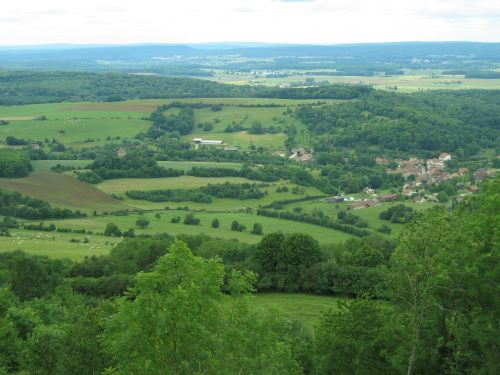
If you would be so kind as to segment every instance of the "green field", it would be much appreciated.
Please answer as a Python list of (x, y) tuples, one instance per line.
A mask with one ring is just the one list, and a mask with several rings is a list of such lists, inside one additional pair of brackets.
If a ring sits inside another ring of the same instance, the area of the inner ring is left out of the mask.
[[(293, 126), (301, 131), (305, 131), (305, 125), (285, 112), (285, 108), (281, 107), (273, 108), (252, 108), (224, 106), (222, 110), (214, 112), (209, 108), (195, 109), (195, 124), (198, 124), (207, 122), (213, 124), (213, 129), (208, 132), (202, 130), (196, 127), (192, 134), (185, 136), (186, 141), (197, 137), (201, 138), (222, 140), (231, 145), (235, 145), (247, 149), (250, 145), (261, 146), (266, 146), (276, 149), (283, 148), (283, 144), (286, 139), (286, 135), (284, 131), (287, 126)], [(279, 133), (273, 134), (267, 134), (251, 135), (246, 131), (242, 131), (231, 133), (225, 133), (224, 129), (230, 125), (238, 124), (248, 129), (256, 121), (260, 122), (264, 128), (275, 127)], [(175, 108), (166, 113), (175, 112)]]
[[(400, 233), (404, 226), (400, 224), (394, 224), (389, 221), (379, 219), (379, 214), (392, 206), (399, 204), (403, 204), (414, 209), (419, 210), (427, 209), (436, 205), (435, 203), (393, 202), (389, 202), (376, 206), (349, 211), (353, 214), (360, 217), (368, 222), (369, 226), (367, 229), (380, 234), (376, 229), (383, 225), (389, 226), (392, 230), (391, 236), (396, 236)], [(286, 209), (290, 211), (295, 207), (300, 207), (303, 212), (311, 213), (313, 210), (318, 209), (322, 211), (325, 215), (336, 219), (338, 212), (347, 209), (352, 202), (330, 203), (323, 202), (316, 200), (309, 201), (291, 204), (286, 206)]]
[[(47, 220), (46, 223), (53, 223), (59, 227), (90, 230), (96, 233), (102, 233), (108, 223), (113, 222), (123, 231), (134, 227), (136, 234), (144, 233), (149, 234), (162, 233), (195, 235), (204, 233), (215, 238), (236, 239), (249, 243), (255, 243), (260, 241), (263, 236), (250, 234), (253, 224), (257, 222), (262, 224), (264, 234), (279, 231), (286, 233), (293, 233), (297, 232), (308, 233), (321, 243), (328, 243), (341, 242), (353, 237), (342, 232), (314, 225), (291, 221), (258, 216), (254, 214), (238, 213), (195, 212), (195, 216), (201, 220), (200, 225), (188, 225), (182, 224), (182, 220), (188, 212), (181, 210), (169, 210), (161, 212), (161, 218), (157, 219), (152, 211), (142, 215), (136, 214), (130, 214), (126, 216), (102, 216), (77, 219), (72, 219), (51, 221)], [(230, 227), (233, 219), (245, 225), (247, 229), (243, 232), (231, 231)], [(135, 222), (140, 217), (147, 218), (151, 224), (145, 229), (136, 228)], [(216, 229), (211, 227), (211, 223), (214, 218), (220, 219), (220, 227)], [(171, 218), (181, 216), (181, 223), (171, 223)]]
[(338, 307), (337, 303), (344, 300), (343, 298), (328, 296), (320, 296), (307, 294), (289, 293), (258, 293), (253, 296), (252, 303), (255, 307), (268, 311), (277, 311), (284, 314), (289, 317), (300, 321), (308, 327), (313, 328), (317, 325), (323, 313), (330, 310), (337, 311)]
[[(255, 76), (250, 73), (242, 73), (230, 74), (220, 71), (216, 73), (212, 80), (232, 84), (244, 84), (273, 86), (280, 85), (285, 85), (295, 83), (305, 83), (306, 78), (313, 78), (318, 82), (324, 82), (348, 84), (366, 84), (382, 90), (393, 90), (396, 85), (398, 91), (403, 92), (414, 92), (424, 90), (454, 90), (477, 89), (500, 89), (500, 79), (488, 79), (466, 78), (462, 75), (451, 76), (449, 75), (441, 75), (439, 71), (431, 69), (427, 70), (411, 71), (404, 75), (384, 76), (380, 75), (370, 76), (329, 76), (325, 75), (309, 76), (304, 75), (305, 71), (283, 71), (290, 75), (282, 78), (267, 78), (263, 76)], [(320, 69), (325, 71), (329, 69)]]
[[(131, 110), (127, 110), (126, 106), (120, 109), (110, 108), (106, 111), (89, 109), (80, 103), (58, 103), (54, 104), (46, 104), (0, 107), (0, 119), (7, 119), (10, 124), (0, 127), (0, 139), (9, 135), (34, 141), (40, 141), (56, 139), (65, 145), (78, 148), (115, 142), (120, 142), (117, 138), (133, 138), (138, 132), (147, 130), (151, 122), (141, 118), (149, 116), (150, 111), (138, 112)], [(40, 120), (41, 116), (45, 116), (46, 120)]]
[(208, 177), (206, 178), (190, 176), (182, 176), (178, 177), (154, 178), (130, 178), (106, 180), (96, 185), (98, 188), (107, 193), (123, 194), (129, 190), (145, 190), (168, 189), (185, 189), (201, 187), (210, 184), (224, 183), (226, 181), (234, 183), (255, 182), (241, 177)]
[[(10, 122), (0, 128), (0, 138), (13, 136), (34, 141), (57, 140), (65, 145), (77, 149), (112, 143), (121, 143), (121, 139), (134, 137), (139, 133), (147, 130), (152, 123), (147, 119), (157, 106), (173, 102), (219, 104), (223, 105), (223, 110), (214, 113), (210, 108), (195, 109), (195, 123), (214, 122), (215, 128), (208, 133), (196, 128), (192, 134), (184, 138), (190, 141), (193, 137), (216, 138), (248, 149), (250, 145), (281, 148), (286, 137), (282, 130), (289, 125), (294, 125), (299, 131), (305, 131), (305, 126), (288, 114), (284, 114), (285, 106), (296, 106), (302, 104), (315, 104), (317, 100), (269, 99), (251, 98), (215, 98), (209, 99), (196, 98), (168, 100), (157, 99), (147, 100), (132, 100), (120, 102), (104, 102), (60, 103), (8, 106), (0, 106), (0, 118)], [(248, 127), (255, 121), (259, 121), (266, 127), (273, 126), (283, 128), (276, 134), (249, 135), (246, 131), (234, 133), (224, 133), (223, 130), (234, 121)], [(268, 105), (275, 104), (283, 107), (269, 108), (263, 107), (254, 108), (236, 107), (238, 105)], [(326, 100), (321, 102), (337, 103), (342, 101)]]
[(126, 208), (120, 201), (114, 199), (92, 185), (80, 181), (68, 175), (52, 172), (32, 172), (29, 177), (8, 179), (6, 178), (0, 178), (0, 188), (12, 191), (16, 191), (29, 196), (49, 201), (54, 206), (63, 208), (78, 209), (88, 213), (94, 210), (100, 211), (115, 211)]
[[(42, 232), (26, 230), (10, 230), (12, 237), (0, 237), (0, 252), (4, 252), (18, 250), (22, 250), (35, 255), (41, 255), (48, 256), (52, 258), (66, 258), (74, 260), (82, 260), (85, 256), (102, 255), (109, 253), (114, 243), (118, 242), (119, 239), (95, 235), (89, 235), (72, 233)], [(86, 236), (91, 241), (87, 244), (81, 243), (70, 242), (71, 239), (78, 239), (82, 241)]]

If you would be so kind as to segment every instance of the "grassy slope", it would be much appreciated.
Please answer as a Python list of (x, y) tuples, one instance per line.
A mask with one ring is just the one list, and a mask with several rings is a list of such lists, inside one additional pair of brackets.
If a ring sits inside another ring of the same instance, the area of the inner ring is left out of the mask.
[(29, 177), (13, 179), (0, 178), (0, 188), (12, 191), (17, 191), (23, 194), (48, 201), (55, 206), (63, 208), (78, 209), (86, 212), (99, 211), (114, 211), (126, 208), (123, 204), (91, 185), (80, 181), (68, 175), (51, 172), (32, 172)]
[(318, 323), (322, 313), (326, 312), (332, 309), (333, 311), (338, 310), (337, 302), (344, 300), (338, 297), (310, 295), (306, 294), (289, 293), (257, 293), (252, 299), (252, 303), (255, 307), (270, 311), (278, 311), (292, 318), (300, 321), (310, 328), (312, 328)]

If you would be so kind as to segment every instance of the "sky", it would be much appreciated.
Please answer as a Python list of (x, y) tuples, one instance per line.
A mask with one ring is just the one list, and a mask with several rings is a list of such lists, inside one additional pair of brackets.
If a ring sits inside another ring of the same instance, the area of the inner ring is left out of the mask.
[(500, 0), (114, 0), (3, 0), (0, 9), (0, 45), (24, 45), (68, 43), (73, 44), (191, 43), (220, 42), (252, 42), (334, 44), (341, 43), (454, 40), (500, 42)]

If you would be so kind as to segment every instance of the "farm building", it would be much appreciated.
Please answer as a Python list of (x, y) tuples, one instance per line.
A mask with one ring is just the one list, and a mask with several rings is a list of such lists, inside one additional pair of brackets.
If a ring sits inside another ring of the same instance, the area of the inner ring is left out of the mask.
[(393, 201), (397, 199), (398, 199), (399, 195), (397, 194), (384, 194), (386, 195), (382, 195), (379, 197), (380, 201), (385, 202)]
[(369, 207), (375, 206), (380, 204), (380, 201), (376, 200), (364, 200), (366, 201), (362, 201), (351, 204), (348, 208), (350, 209), (348, 210), (354, 210)]
[(224, 141), (220, 140), (205, 140), (201, 138), (193, 138), (193, 143), (196, 145), (221, 145), (225, 142)]
[(340, 196), (333, 196), (335, 197), (330, 197), (323, 199), (324, 202), (331, 203), (338, 203), (343, 202), (348, 199), (344, 198), (346, 197)]

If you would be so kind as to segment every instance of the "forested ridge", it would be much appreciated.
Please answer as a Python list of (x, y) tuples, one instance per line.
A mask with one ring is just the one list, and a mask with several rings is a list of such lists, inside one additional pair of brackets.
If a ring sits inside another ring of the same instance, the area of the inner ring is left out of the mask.
[(89, 101), (118, 101), (130, 99), (197, 98), (224, 98), (245, 97), (304, 99), (354, 99), (373, 91), (369, 86), (355, 85), (331, 85), (318, 87), (298, 88), (286, 88), (282, 89), (259, 86), (243, 86), (222, 84), (204, 80), (189, 78), (176, 78), (161, 76), (135, 75), (115, 73), (102, 73), (23, 71), (0, 70), (0, 105), (11, 105), (37, 103), (47, 103)]
[(335, 106), (325, 106), (317, 108), (302, 106), (296, 110), (296, 116), (305, 123), (309, 130), (321, 138), (316, 145), (317, 151), (326, 151), (337, 146), (347, 147), (378, 146), (382, 149), (410, 152), (446, 151), (470, 155), (485, 147), (496, 147), (500, 139), (500, 108), (497, 104), (500, 100), (500, 91), (435, 91), (411, 94), (396, 94), (377, 91), (356, 101)]

